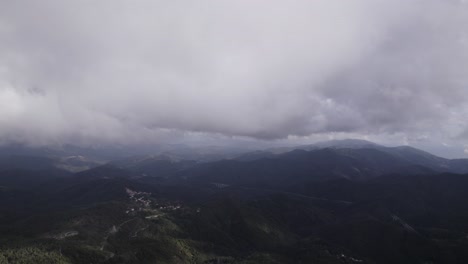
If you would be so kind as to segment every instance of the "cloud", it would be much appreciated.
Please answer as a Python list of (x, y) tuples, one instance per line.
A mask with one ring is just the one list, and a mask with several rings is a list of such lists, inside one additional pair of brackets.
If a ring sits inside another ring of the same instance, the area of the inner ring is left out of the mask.
[(216, 1), (134, 1), (114, 0), (65, 2), (56, 0), (32, 1), (5, 1), (0, 4), (0, 137), (4, 141), (16, 141), (37, 144), (89, 142), (116, 142), (163, 141), (195, 132), (266, 139), (273, 139), (336, 132), (364, 134), (404, 133), (415, 136), (422, 132), (439, 137), (456, 137), (465, 127), (460, 121), (468, 112), (466, 87), (468, 75), (463, 72), (468, 66), (468, 11), (464, 2), (433, 0), (368, 0), (268, 1), (264, 0)]

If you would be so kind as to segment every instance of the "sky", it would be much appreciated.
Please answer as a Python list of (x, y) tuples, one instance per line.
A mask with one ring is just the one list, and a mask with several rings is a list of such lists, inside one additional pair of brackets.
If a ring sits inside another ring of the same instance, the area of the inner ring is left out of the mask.
[(361, 138), (389, 145), (412, 145), (449, 157), (468, 157), (468, 0), (290, 0), (201, 0), (197, 1), (121, 0), (40, 0), (0, 0), (0, 144), (19, 143), (37, 146), (64, 144), (88, 145), (99, 144), (130, 144), (177, 142), (204, 142), (211, 144), (222, 142), (248, 142), (252, 144), (300, 144), (334, 138)]

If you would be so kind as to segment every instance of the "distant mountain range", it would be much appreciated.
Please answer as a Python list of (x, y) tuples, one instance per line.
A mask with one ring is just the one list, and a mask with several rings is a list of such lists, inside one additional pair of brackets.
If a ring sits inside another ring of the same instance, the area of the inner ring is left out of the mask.
[(109, 163), (115, 166), (143, 176), (157, 176), (171, 180), (189, 181), (194, 183), (213, 182), (224, 184), (275, 186), (280, 186), (284, 187), (309, 181), (317, 181), (344, 178), (354, 180), (366, 180), (385, 175), (398, 173), (413, 174), (426, 174), (446, 172), (453, 173), (468, 173), (468, 159), (447, 159), (439, 157), (418, 149), (407, 146), (393, 147), (387, 147), (363, 140), (336, 140), (292, 148), (272, 149), (245, 153), (232, 158), (209, 162), (202, 162), (194, 160), (177, 160), (167, 156), (150, 156), (136, 157)]
[[(314, 151), (326, 149), (340, 150), (349, 149), (353, 150), (366, 149), (372, 149), (389, 154), (400, 163), (405, 162), (414, 165), (418, 165), (438, 171), (444, 171), (461, 173), (468, 172), (468, 159), (447, 159), (433, 155), (427, 152), (407, 146), (391, 147), (386, 147), (365, 140), (347, 139), (321, 142), (313, 144), (290, 147), (273, 148), (254, 151), (248, 151), (244, 148), (208, 146), (204, 147), (192, 147), (182, 144), (126, 147), (122, 146), (110, 147), (96, 147), (88, 148), (71, 146), (55, 147), (30, 147), (19, 145), (11, 145), (0, 147), (0, 168), (28, 167), (32, 169), (38, 169), (47, 165), (73, 172), (83, 171), (107, 163), (113, 164), (118, 167), (139, 169), (148, 166), (152, 166), (151, 163), (165, 163), (161, 161), (176, 163), (194, 163), (209, 163), (223, 160), (252, 161), (267, 158), (278, 158), (279, 155), (296, 150)], [(340, 155), (345, 155), (343, 150)], [(38, 161), (34, 166), (34, 160)]]
[(363, 140), (346, 139), (344, 140), (334, 140), (321, 142), (309, 145), (305, 145), (285, 148), (276, 148), (263, 151), (258, 151), (244, 154), (236, 158), (238, 160), (253, 160), (266, 157), (273, 157), (273, 154), (280, 154), (299, 149), (300, 150), (312, 151), (316, 150), (327, 149), (341, 150), (346, 149), (356, 150), (363, 149), (371, 149), (386, 153), (392, 156), (400, 162), (406, 162), (414, 165), (418, 165), (433, 169), (437, 171), (446, 171), (460, 173), (468, 173), (468, 159), (446, 159), (418, 149), (408, 146), (387, 147), (371, 142)]
[[(363, 140), (335, 140), (290, 148), (270, 149), (239, 154), (220, 155), (212, 161), (205, 160), (207, 153), (214, 153), (205, 149), (198, 152), (201, 156), (195, 155), (196, 151), (191, 151), (193, 159), (183, 159), (183, 155), (169, 154), (140, 155), (117, 159), (107, 163), (84, 156), (60, 156), (56, 153), (36, 156), (3, 153), (0, 157), (0, 170), (5, 175), (0, 178), (0, 186), (4, 184), (18, 186), (25, 184), (29, 185), (60, 177), (68, 177), (71, 173), (80, 172), (74, 178), (113, 178), (117, 176), (121, 178), (137, 179), (142, 182), (152, 183), (191, 184), (214, 184), (248, 186), (259, 186), (277, 189), (290, 189), (305, 183), (338, 179), (343, 179), (363, 181), (390, 174), (400, 174), (413, 175), (445, 173), (468, 173), (468, 159), (445, 159), (409, 146), (387, 147)], [(36, 175), (49, 175), (46, 177), (36, 177)]]

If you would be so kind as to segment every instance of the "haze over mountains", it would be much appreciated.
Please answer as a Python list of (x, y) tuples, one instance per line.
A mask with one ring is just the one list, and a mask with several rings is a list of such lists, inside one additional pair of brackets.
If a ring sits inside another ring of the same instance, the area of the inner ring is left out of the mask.
[[(145, 147), (123, 148), (87, 148), (68, 146), (61, 148), (34, 148), (22, 146), (12, 146), (0, 148), (0, 164), (3, 168), (28, 167), (39, 169), (46, 166), (61, 168), (71, 171), (78, 171), (104, 164), (109, 163), (121, 168), (138, 167), (165, 162), (173, 164), (180, 162), (204, 163), (222, 160), (241, 161), (253, 161), (263, 159), (281, 159), (287, 156), (294, 156), (286, 153), (295, 151), (297, 156), (301, 156), (300, 151), (311, 152), (327, 149), (337, 155), (353, 159), (353, 155), (363, 159), (367, 154), (369, 162), (377, 162), (379, 155), (394, 167), (396, 163), (400, 166), (420, 165), (441, 172), (465, 173), (468, 159), (446, 159), (409, 146), (387, 147), (363, 140), (347, 139), (345, 140), (337, 140), (325, 141), (312, 144), (289, 147), (278, 147), (252, 151), (245, 147), (219, 147), (215, 146), (193, 147), (181, 144), (175, 145), (159, 145)], [(371, 153), (377, 153), (377, 156), (372, 156)]]

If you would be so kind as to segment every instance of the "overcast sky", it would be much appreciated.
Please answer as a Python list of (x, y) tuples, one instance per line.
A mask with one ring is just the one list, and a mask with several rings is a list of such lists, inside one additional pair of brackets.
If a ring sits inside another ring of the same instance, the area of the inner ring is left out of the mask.
[(17, 142), (36, 145), (64, 144), (123, 144), (198, 141), (234, 140), (238, 139), (262, 142), (290, 142), (294, 144), (322, 139), (356, 137), (388, 144), (409, 144), (426, 148), (446, 156), (463, 156), (463, 149), (468, 147), (468, 4), (463, 0), (263, 0), (199, 0), (195, 1), (123, 0), (14, 0), (0, 0), (0, 143)]

